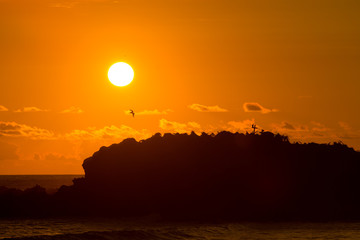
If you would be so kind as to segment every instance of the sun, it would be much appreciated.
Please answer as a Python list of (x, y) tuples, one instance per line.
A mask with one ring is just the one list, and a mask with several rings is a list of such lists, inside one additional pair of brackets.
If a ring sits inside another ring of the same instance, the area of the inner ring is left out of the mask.
[(108, 77), (111, 83), (117, 86), (121, 86), (119, 87), (125, 86), (131, 83), (134, 77), (134, 72), (131, 66), (128, 64), (124, 62), (117, 62), (110, 67), (108, 71)]

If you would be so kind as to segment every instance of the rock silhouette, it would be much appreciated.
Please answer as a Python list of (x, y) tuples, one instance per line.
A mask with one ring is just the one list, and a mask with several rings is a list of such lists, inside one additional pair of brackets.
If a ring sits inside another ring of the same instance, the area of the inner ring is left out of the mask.
[[(188, 134), (156, 134), (149, 138), (138, 142), (131, 138), (107, 147), (102, 147), (90, 157), (84, 160), (85, 178), (75, 179), (73, 186), (62, 186), (55, 195), (42, 197), (46, 203), (40, 212), (50, 212), (48, 214), (124, 216), (134, 216), (156, 214), (172, 219), (202, 219), (209, 220), (216, 219), (239, 220), (325, 220), (360, 219), (360, 153), (341, 143), (324, 144), (308, 143), (290, 143), (288, 137), (263, 131), (258, 134), (250, 134), (232, 133), (223, 131), (215, 135), (203, 133), (199, 136), (194, 133)], [(0, 190), (0, 207), (4, 202), (4, 193)]]

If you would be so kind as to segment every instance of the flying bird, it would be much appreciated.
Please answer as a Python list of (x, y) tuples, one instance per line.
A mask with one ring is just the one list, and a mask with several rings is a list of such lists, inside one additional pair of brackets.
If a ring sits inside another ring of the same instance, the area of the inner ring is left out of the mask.
[(129, 111), (130, 115), (131, 113), (134, 118), (135, 113), (134, 112), (131, 108)]

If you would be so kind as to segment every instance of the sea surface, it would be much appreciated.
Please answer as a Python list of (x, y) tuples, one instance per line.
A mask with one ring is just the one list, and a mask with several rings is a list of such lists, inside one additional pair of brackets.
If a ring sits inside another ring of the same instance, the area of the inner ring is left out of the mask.
[(0, 175), (0, 186), (4, 186), (10, 188), (14, 188), (22, 190), (33, 187), (36, 185), (40, 185), (40, 186), (45, 188), (49, 192), (53, 192), (61, 186), (64, 185), (72, 185), (72, 179), (82, 177), (85, 175)]
[[(64, 240), (84, 240), (93, 239), (100, 240), (104, 239), (111, 240), (120, 239), (133, 240), (160, 239), (164, 240), (171, 239), (232, 240), (291, 240), (316, 239), (339, 240), (343, 239), (354, 240), (360, 239), (360, 223), (348, 222), (312, 223), (293, 222), (287, 223), (255, 223), (251, 222), (235, 223), (170, 223), (161, 221), (158, 217), (151, 217), (140, 219), (88, 218), (67, 218), (21, 219), (17, 218), (11, 219), (0, 219), (0, 239), (11, 239)], [(24, 189), (39, 185), (47, 189), (56, 189), (63, 185), (71, 185), (74, 178), (83, 177), (83, 175), (0, 175), (0, 186), (5, 186), (11, 188)]]
[(39, 240), (46, 239), (66, 240), (79, 239), (77, 240), (95, 239), (99, 240), (106, 239), (110, 240), (115, 239), (125, 239), (129, 240), (136, 239), (160, 239), (164, 240), (171, 239), (185, 239), (218, 240), (222, 239), (229, 240), (292, 240), (315, 239), (338, 240), (347, 239), (355, 240), (360, 239), (360, 223), (293, 223), (224, 223), (212, 224), (190, 223), (151, 223), (144, 221), (105, 219), (25, 219), (21, 220), (0, 220), (0, 239), (35, 239)]

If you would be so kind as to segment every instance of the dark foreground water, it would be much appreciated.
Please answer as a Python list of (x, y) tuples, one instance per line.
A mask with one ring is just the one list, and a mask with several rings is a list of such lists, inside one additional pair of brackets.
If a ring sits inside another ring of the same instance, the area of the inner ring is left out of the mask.
[[(360, 239), (360, 223), (345, 223), (341, 222), (333, 223), (254, 223), (247, 222), (243, 223), (202, 224), (196, 223), (166, 223), (158, 221), (146, 219), (139, 220), (95, 219), (73, 218), (55, 218), (51, 219), (0, 219), (0, 239), (35, 239), (40, 240), (44, 239), (67, 240), (86, 240), (93, 239), (100, 240), (105, 239), (109, 240), (122, 239), (130, 240), (135, 239), (143, 240), (150, 239), (160, 239), (164, 240), (177, 239), (188, 239), (217, 240), (221, 239), (230, 240), (282, 240), (325, 239), (329, 240), (334, 239), (348, 239), (355, 240)], [(4, 186), (12, 188), (24, 189), (32, 187), (37, 184), (44, 187), (48, 190), (59, 188), (62, 185), (71, 185), (74, 178), (81, 177), (83, 175), (19, 175), (8, 176), (0, 175), (0, 186)]]
[(194, 239), (217, 240), (221, 239), (254, 240), (273, 240), (288, 240), (295, 239), (299, 240), (308, 239), (352, 239), (350, 240), (360, 239), (360, 223), (256, 223), (243, 223), (203, 224), (195, 223), (191, 224), (173, 223), (152, 223), (141, 221), (129, 221), (109, 219), (44, 219), (40, 220), (28, 219), (26, 220), (0, 220), (0, 239), (57, 239), (55, 240), (65, 239), (69, 240), (76, 239), (95, 239), (99, 240), (104, 239), (126, 239), (130, 240), (135, 239)]

